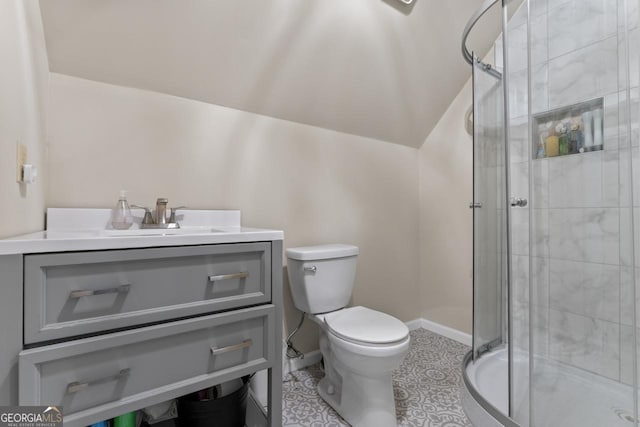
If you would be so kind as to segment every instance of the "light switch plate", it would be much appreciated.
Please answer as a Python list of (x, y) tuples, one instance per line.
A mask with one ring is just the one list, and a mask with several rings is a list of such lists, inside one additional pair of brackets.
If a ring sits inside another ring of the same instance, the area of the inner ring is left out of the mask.
[(23, 143), (18, 142), (16, 148), (16, 182), (22, 182), (22, 167), (27, 161), (27, 149), (26, 145), (22, 144)]

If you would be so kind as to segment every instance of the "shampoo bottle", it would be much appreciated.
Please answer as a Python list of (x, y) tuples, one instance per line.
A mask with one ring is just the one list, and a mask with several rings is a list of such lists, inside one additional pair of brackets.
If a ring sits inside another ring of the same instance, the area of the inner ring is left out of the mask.
[(129, 205), (127, 201), (126, 195), (126, 191), (122, 190), (117, 204), (112, 213), (112, 219), (111, 223), (114, 229), (123, 230), (129, 229), (133, 223), (133, 219)]
[(591, 111), (587, 111), (582, 114), (584, 137), (583, 149), (579, 152), (587, 152), (592, 150), (593, 144), (593, 132), (592, 121), (593, 115)]
[(551, 135), (546, 138), (545, 143), (545, 152), (547, 157), (554, 157), (559, 155), (559, 137), (556, 135)]
[(602, 149), (603, 141), (603, 109), (597, 109), (593, 111), (593, 149)]
[(545, 147), (545, 140), (548, 135), (547, 133), (543, 133), (539, 135), (539, 140), (536, 152), (536, 157), (537, 159), (541, 159), (545, 157), (546, 156)]

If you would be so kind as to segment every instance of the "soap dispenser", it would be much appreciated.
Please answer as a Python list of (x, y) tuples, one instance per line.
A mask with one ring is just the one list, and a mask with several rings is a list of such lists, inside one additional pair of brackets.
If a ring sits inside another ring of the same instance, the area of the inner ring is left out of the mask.
[(112, 213), (112, 219), (111, 223), (114, 229), (123, 230), (129, 229), (133, 223), (133, 219), (129, 205), (127, 201), (126, 195), (126, 191), (122, 190), (117, 204)]

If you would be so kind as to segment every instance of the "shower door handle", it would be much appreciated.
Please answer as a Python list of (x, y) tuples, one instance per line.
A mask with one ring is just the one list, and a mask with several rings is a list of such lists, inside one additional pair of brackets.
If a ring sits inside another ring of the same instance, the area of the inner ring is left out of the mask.
[(523, 198), (517, 198), (513, 197), (510, 199), (510, 203), (511, 207), (523, 207), (527, 206), (528, 202), (527, 199)]
[(469, 209), (481, 208), (482, 206), (482, 202), (473, 202), (469, 203)]

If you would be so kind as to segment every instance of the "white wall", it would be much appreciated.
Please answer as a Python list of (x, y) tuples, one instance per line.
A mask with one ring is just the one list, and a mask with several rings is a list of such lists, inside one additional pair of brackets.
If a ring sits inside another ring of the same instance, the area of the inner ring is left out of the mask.
[(419, 275), (420, 303), (422, 317), (467, 333), (471, 333), (472, 311), (472, 211), (467, 207), (472, 198), (472, 164), (473, 154), (472, 137), (466, 133), (464, 126), (465, 113), (471, 104), (471, 81), (469, 81), (453, 101), (419, 151), (420, 175), (419, 199), (420, 203), (420, 271)]
[[(419, 317), (417, 280), (418, 276), (418, 168), (417, 149), (267, 117), (177, 97), (90, 81), (51, 73), (49, 185), (47, 207), (109, 207), (116, 203), (119, 189), (128, 189), (131, 203), (152, 205), (159, 196), (168, 197), (170, 205), (186, 205), (192, 208), (241, 209), (245, 225), (284, 229), (286, 247), (333, 242), (353, 243), (361, 247), (353, 303), (385, 311), (405, 321)], [(304, 332), (298, 340), (305, 352), (317, 347), (317, 335)], [(286, 323), (292, 328), (298, 320), (286, 291)]]
[[(472, 106), (472, 82), (470, 78), (453, 101), (419, 150), (419, 193), (420, 215), (419, 219), (420, 247), (419, 293), (421, 317), (467, 333), (472, 333), (473, 299), (473, 214), (468, 207), (473, 197), (473, 138), (465, 131), (465, 119), (468, 108)], [(484, 63), (496, 65), (493, 47), (483, 58)]]
[(2, 209), (0, 224), (0, 238), (42, 229), (44, 220), (45, 180), (40, 179), (34, 184), (27, 186), (16, 183), (16, 145), (18, 141), (26, 145), (28, 150), (28, 160), (39, 168), (41, 175), (45, 175), (46, 119), (45, 114), (48, 72), (47, 59), (38, 1), (34, 0), (2, 0), (0, 4), (0, 56), (2, 60), (2, 69), (0, 73), (0, 205)]

